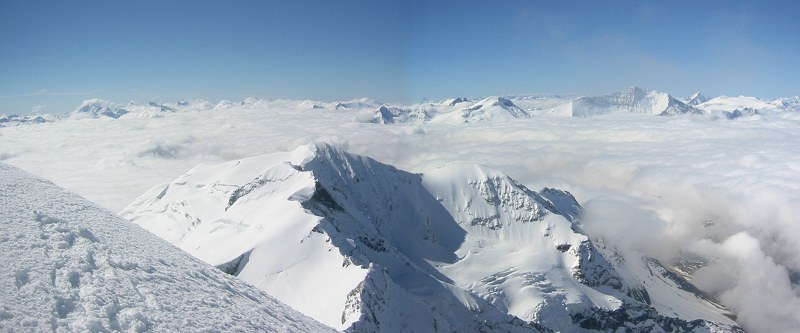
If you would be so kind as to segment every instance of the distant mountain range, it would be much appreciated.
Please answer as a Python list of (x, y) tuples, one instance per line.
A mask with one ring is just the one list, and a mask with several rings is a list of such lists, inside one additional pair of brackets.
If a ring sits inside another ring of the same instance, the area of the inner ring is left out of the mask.
[[(753, 115), (778, 112), (800, 112), (800, 96), (767, 100), (744, 96), (734, 97), (723, 96), (708, 98), (698, 91), (684, 100), (663, 92), (648, 90), (633, 86), (626, 90), (606, 95), (571, 98), (562, 96), (530, 96), (522, 95), (503, 97), (497, 96), (473, 100), (463, 97), (406, 105), (381, 103), (367, 98), (334, 102), (279, 100), (265, 100), (249, 97), (239, 102), (224, 100), (215, 104), (204, 100), (184, 101), (173, 103), (163, 103), (149, 102), (144, 104), (132, 103), (122, 105), (99, 99), (86, 100), (73, 112), (60, 115), (0, 115), (0, 126), (28, 123), (50, 122), (66, 118), (103, 118), (140, 117), (158, 118), (174, 112), (209, 111), (220, 111), (236, 109), (268, 110), (273, 109), (331, 111), (354, 115), (349, 120), (382, 124), (469, 123), (492, 122), (532, 118), (542, 115), (556, 115), (574, 117), (591, 117), (609, 114), (637, 114), (667, 116), (698, 115), (720, 118), (730, 118), (728, 114), (738, 110), (745, 115)], [(755, 112), (742, 112), (746, 108)]]

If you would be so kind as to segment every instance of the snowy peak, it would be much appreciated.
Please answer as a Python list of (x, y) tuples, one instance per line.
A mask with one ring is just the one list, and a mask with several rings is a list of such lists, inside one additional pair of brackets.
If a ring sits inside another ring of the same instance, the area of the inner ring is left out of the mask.
[(235, 115), (257, 110), (283, 114), (319, 110), (339, 110), (338, 114), (353, 116), (340, 118), (342, 122), (389, 124), (411, 124), (444, 123), (457, 124), (514, 120), (530, 118), (536, 115), (554, 115), (570, 117), (586, 117), (614, 113), (627, 113), (670, 116), (685, 114), (710, 114), (717, 118), (726, 116), (725, 112), (732, 112), (737, 109), (751, 108), (762, 114), (800, 111), (800, 96), (767, 100), (744, 96), (732, 97), (720, 96), (710, 100), (699, 92), (692, 94), (685, 102), (665, 93), (633, 86), (623, 91), (600, 96), (589, 96), (579, 97), (551, 95), (523, 95), (506, 97), (491, 97), (475, 102), (462, 97), (432, 102), (426, 102), (408, 105), (396, 104), (387, 105), (365, 98), (336, 102), (328, 102), (305, 100), (264, 100), (253, 96), (240, 101), (222, 100), (216, 103), (200, 100), (166, 103), (156, 102), (119, 104), (99, 99), (87, 100), (67, 116), (46, 114), (17, 116), (11, 115), (0, 117), (0, 126), (7, 126), (55, 121), (66, 118), (153, 118), (169, 117), (176, 113), (195, 112), (224, 112)]
[(85, 100), (73, 113), (73, 115), (86, 117), (87, 116), (92, 118), (107, 117), (116, 119), (128, 113), (129, 111), (125, 109), (117, 107), (110, 102), (99, 99), (91, 99), (89, 100)]
[(468, 102), (470, 101), (466, 98), (462, 97), (458, 97), (458, 98), (447, 99), (441, 103), (442, 105), (451, 106), (455, 106), (462, 103)]
[[(659, 317), (644, 299), (640, 283), (627, 282), (617, 270), (618, 258), (599, 250), (579, 226), (580, 206), (570, 193), (550, 188), (534, 192), (500, 172), (469, 164), (450, 164), (420, 175), (402, 171), (368, 157), (352, 154), (325, 143), (302, 146), (291, 152), (258, 156), (219, 164), (198, 166), (169, 184), (156, 187), (132, 203), (120, 214), (202, 259), (257, 286), (304, 313), (334, 327), (354, 332), (429, 331), (445, 327), (455, 331), (522, 332), (555, 330), (572, 331), (596, 321), (606, 322), (621, 312), (634, 318), (614, 325), (642, 328), (684, 322), (687, 318)], [(701, 320), (695, 323), (703, 328), (714, 323)], [(653, 316), (634, 316), (645, 309)], [(688, 313), (689, 320), (700, 318)]]
[[(451, 203), (451, 214), (456, 218), (456, 222), (464, 226), (481, 227), (495, 230), (513, 226), (513, 224), (540, 221), (548, 213), (560, 213), (554, 204), (537, 193), (526, 189), (509, 177), (497, 171), (471, 164), (451, 163), (424, 174), (424, 180), (427, 187), (436, 194), (439, 201)], [(560, 199), (570, 201), (571, 206), (578, 206), (571, 194)], [(577, 215), (575, 211), (566, 212), (568, 216)], [(451, 186), (460, 183), (464, 186)]]
[(146, 105), (147, 108), (152, 109), (155, 111), (162, 112), (176, 112), (174, 111), (176, 110), (171, 107), (161, 104), (154, 102), (148, 102)]
[(745, 108), (741, 109), (736, 109), (732, 111), (723, 111), (723, 114), (727, 119), (731, 120), (743, 117), (750, 117), (761, 114), (758, 110), (751, 108)]
[(158, 118), (162, 117), (166, 113), (173, 113), (177, 110), (173, 107), (151, 101), (144, 104), (139, 104), (132, 102), (128, 103), (124, 110), (129, 111), (129, 114), (138, 117), (154, 118)]
[(511, 100), (501, 97), (489, 97), (474, 104), (455, 113), (447, 114), (448, 118), (455, 118), (458, 122), (471, 123), (490, 121), (501, 121), (522, 118), (527, 118), (531, 117), (528, 113), (517, 106)]
[(690, 113), (697, 114), (703, 113), (702, 111), (680, 101), (666, 93), (650, 90), (648, 91), (635, 86), (626, 91), (602, 96), (590, 97), (581, 97), (576, 99), (571, 102), (571, 109), (573, 117), (587, 117), (597, 115), (612, 113), (639, 113), (666, 116), (671, 116)]
[[(458, 331), (473, 331), (483, 325), (493, 325), (506, 331), (530, 331), (531, 325), (520, 321), (510, 324), (514, 319), (479, 300), (453, 286), (433, 268), (428, 260), (449, 262), (457, 259), (453, 252), (465, 235), (421, 184), (420, 176), (404, 172), (366, 157), (350, 154), (327, 144), (314, 144), (301, 147), (292, 152), (255, 157), (217, 166), (197, 167), (172, 184), (155, 189), (125, 210), (124, 215), (210, 263), (224, 267), (298, 309), (334, 327), (359, 331), (387, 331), (391, 327), (413, 327), (412, 331), (428, 331), (437, 325), (453, 327)], [(476, 307), (468, 308), (461, 304), (465, 296)], [(412, 309), (427, 309), (411, 319)], [(375, 322), (374, 317), (391, 319)], [(481, 309), (481, 314), (471, 311)]]
[(738, 109), (741, 110), (748, 108), (759, 111), (772, 111), (779, 110), (779, 107), (774, 104), (762, 100), (755, 97), (746, 96), (730, 97), (725, 95), (711, 99), (697, 106), (710, 112), (732, 112)]
[(14, 241), (0, 241), (0, 248), (5, 254), (0, 261), (7, 273), (0, 276), (3, 291), (0, 295), (0, 325), (3, 331), (207, 331), (331, 332), (332, 330), (286, 306), (261, 291), (206, 264), (175, 248), (154, 235), (79, 197), (46, 181), (4, 164), (0, 163), (0, 187), (4, 189), (0, 201), (0, 232), (7, 237), (14, 237)]
[(421, 109), (407, 109), (395, 107), (391, 107), (383, 105), (373, 112), (373, 118), (369, 121), (373, 123), (384, 124), (407, 123), (413, 123), (420, 124), (426, 122), (429, 118), (428, 113)]
[(375, 101), (371, 99), (365, 98), (361, 98), (348, 101), (337, 102), (333, 104), (333, 110), (348, 109), (355, 109), (374, 108), (380, 104)]
[[(91, 99), (85, 101), (74, 111), (70, 114), (72, 117), (87, 118), (111, 118), (116, 119), (121, 117), (160, 118), (172, 113), (190, 111), (220, 110), (229, 108), (236, 105), (233, 102), (223, 100), (216, 105), (214, 105), (204, 100), (184, 101), (173, 103), (163, 103), (151, 101), (144, 104), (132, 101), (123, 106), (107, 101), (100, 99)], [(251, 105), (242, 103), (241, 106)], [(255, 106), (262, 106), (260, 103)]]
[(200, 99), (188, 101), (185, 100), (174, 103), (172, 108), (177, 110), (184, 111), (194, 111), (209, 110), (213, 108), (213, 104), (208, 101)]
[(696, 106), (705, 102), (709, 100), (709, 99), (698, 91), (688, 97), (687, 100), (686, 104), (690, 105), (691, 106)]
[(393, 112), (389, 108), (385, 106), (381, 106), (378, 110), (375, 111), (375, 117), (373, 118), (373, 122), (385, 124), (389, 124), (395, 122), (394, 118), (399, 115), (399, 112)]
[(783, 110), (793, 112), (800, 112), (800, 96), (793, 96), (795, 97), (781, 98), (777, 99), (770, 103)]
[(703, 114), (703, 111), (684, 103), (670, 95), (665, 93), (652, 93), (650, 94), (658, 96), (655, 103), (650, 103), (655, 111), (653, 113), (660, 111), (657, 115), (666, 116), (673, 116), (683, 114)]
[(249, 107), (255, 107), (259, 105), (263, 101), (259, 98), (251, 96), (249, 96), (238, 103), (242, 106)]
[(49, 114), (39, 115), (28, 115), (22, 116), (14, 114), (10, 115), (0, 114), (0, 128), (9, 125), (34, 124), (49, 122), (59, 119), (57, 117)]
[(408, 108), (391, 107), (391, 106), (382, 105), (372, 113), (372, 117), (369, 122), (377, 124), (400, 124), (405, 123), (416, 124), (420, 124), (424, 123), (430, 119), (430, 116), (425, 109), (418, 108), (414, 109)]

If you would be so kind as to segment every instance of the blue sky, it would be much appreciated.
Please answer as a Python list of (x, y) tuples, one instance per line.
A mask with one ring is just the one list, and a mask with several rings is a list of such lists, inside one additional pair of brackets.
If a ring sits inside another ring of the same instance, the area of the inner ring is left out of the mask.
[(800, 2), (734, 1), (451, 1), (22, 1), (0, 0), (0, 113), (65, 112), (74, 109), (82, 100), (97, 97), (118, 102), (173, 101), (199, 98), (239, 100), (246, 97), (336, 100), (365, 97), (391, 102), (414, 102), (426, 98), (527, 93), (603, 94), (636, 85), (684, 96), (698, 89), (709, 95), (748, 95), (770, 98), (800, 94)]

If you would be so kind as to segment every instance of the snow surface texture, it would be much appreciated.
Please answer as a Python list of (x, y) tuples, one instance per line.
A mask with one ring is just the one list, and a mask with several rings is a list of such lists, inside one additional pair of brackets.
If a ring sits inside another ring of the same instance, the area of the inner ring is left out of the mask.
[(0, 264), (3, 268), (0, 280), (0, 332), (104, 332), (115, 331), (138, 332), (154, 331), (189, 332), (212, 331), (307, 332), (324, 332), (333, 330), (299, 313), (253, 287), (218, 270), (190, 256), (135, 225), (49, 182), (0, 162), (0, 250), (3, 254)]
[[(106, 117), (91, 119), (66, 118), (39, 124), (0, 123), (0, 159), (47, 178), (116, 212), (153, 186), (169, 182), (199, 163), (215, 163), (278, 151), (287, 151), (307, 142), (324, 141), (416, 173), (455, 161), (467, 161), (503, 171), (529, 188), (558, 187), (573, 192), (584, 208), (584, 233), (603, 238), (626, 258), (653, 257), (669, 267), (685, 267), (693, 285), (716, 296), (738, 316), (738, 322), (751, 332), (796, 332), (800, 326), (800, 258), (800, 236), (797, 232), (800, 207), (800, 115), (796, 111), (798, 96), (766, 102), (778, 109), (758, 109), (759, 114), (727, 120), (722, 111), (746, 108), (729, 98), (716, 101), (730, 109), (704, 110), (706, 114), (666, 117), (626, 113), (612, 113), (589, 118), (575, 118), (557, 108), (573, 100), (568, 96), (508, 96), (513, 103), (533, 116), (510, 121), (467, 124), (370, 124), (380, 104), (366, 99), (346, 102), (263, 100), (217, 103), (194, 101), (164, 104), (177, 111), (163, 112), (160, 118), (137, 117), (132, 112), (117, 119)], [(408, 105), (386, 105), (406, 110), (421, 110), (434, 117), (468, 108), (479, 98), (451, 106), (439, 101)], [(365, 108), (334, 108), (336, 104), (360, 105)]]
[[(526, 321), (559, 331), (635, 329), (654, 331), (738, 331), (721, 306), (674, 286), (678, 283), (689, 284), (658, 264), (625, 264), (609, 250), (604, 256), (580, 230), (580, 206), (569, 193), (551, 188), (534, 193), (502, 173), (470, 164), (449, 164), (417, 176), (365, 157), (347, 153), (326, 143), (299, 147), (290, 153), (269, 154), (220, 164), (198, 166), (171, 183), (153, 188), (120, 214), (185, 250), (257, 286), (299, 310), (334, 327), (356, 332), (484, 331), (495, 332), (545, 330)], [(632, 272), (630, 281), (620, 277), (618, 269)]]

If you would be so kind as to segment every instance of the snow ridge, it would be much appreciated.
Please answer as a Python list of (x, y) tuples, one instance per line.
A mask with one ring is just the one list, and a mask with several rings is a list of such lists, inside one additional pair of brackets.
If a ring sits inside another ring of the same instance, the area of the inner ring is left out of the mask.
[(91, 118), (108, 117), (116, 119), (128, 113), (129, 111), (125, 109), (117, 107), (113, 104), (107, 101), (99, 99), (92, 99), (84, 101), (73, 113), (73, 116), (89, 117)]
[(423, 109), (406, 109), (395, 107), (389, 107), (384, 105), (380, 107), (375, 111), (371, 122), (381, 124), (408, 123), (413, 123), (420, 124), (429, 120), (429, 115)]
[(698, 91), (688, 97), (686, 104), (687, 104), (691, 106), (696, 106), (705, 102), (709, 100), (709, 98), (708, 98)]
[(490, 120), (504, 120), (516, 118), (529, 118), (530, 116), (527, 112), (516, 106), (511, 100), (501, 97), (491, 97), (480, 101), (474, 105), (464, 109), (461, 111), (461, 115), (465, 122), (478, 122)]
[(3, 190), (0, 200), (0, 249), (5, 254), (0, 261), (6, 273), (0, 275), (0, 332), (55, 331), (63, 332), (154, 331), (212, 331), (327, 332), (332, 330), (284, 305), (261, 291), (190, 256), (137, 226), (51, 183), (0, 162), (0, 186)]
[[(658, 314), (641, 279), (656, 279), (637, 274), (646, 269), (645, 263), (625, 265), (610, 251), (598, 246), (581, 232), (579, 204), (569, 193), (551, 188), (533, 192), (500, 172), (469, 164), (449, 164), (419, 175), (406, 172), (363, 156), (351, 154), (326, 144), (311, 144), (290, 152), (265, 155), (209, 166), (198, 166), (173, 182), (148, 191), (122, 212), (124, 216), (206, 261), (241, 277), (304, 313), (334, 327), (354, 332), (429, 331), (445, 330), (498, 332), (599, 330), (660, 328), (690, 331), (722, 327), (728, 331), (738, 331), (737, 326), (718, 311), (690, 313), (679, 318)], [(690, 300), (695, 296), (686, 293), (675, 296)], [(657, 294), (670, 294), (669, 286)]]
[(666, 93), (660, 92), (653, 90), (647, 91), (635, 86), (626, 91), (602, 96), (590, 97), (581, 97), (572, 101), (570, 105), (572, 116), (577, 117), (587, 117), (610, 113), (637, 113), (666, 116), (672, 116), (689, 113), (696, 114), (702, 114), (702, 111), (692, 106), (682, 102)]

